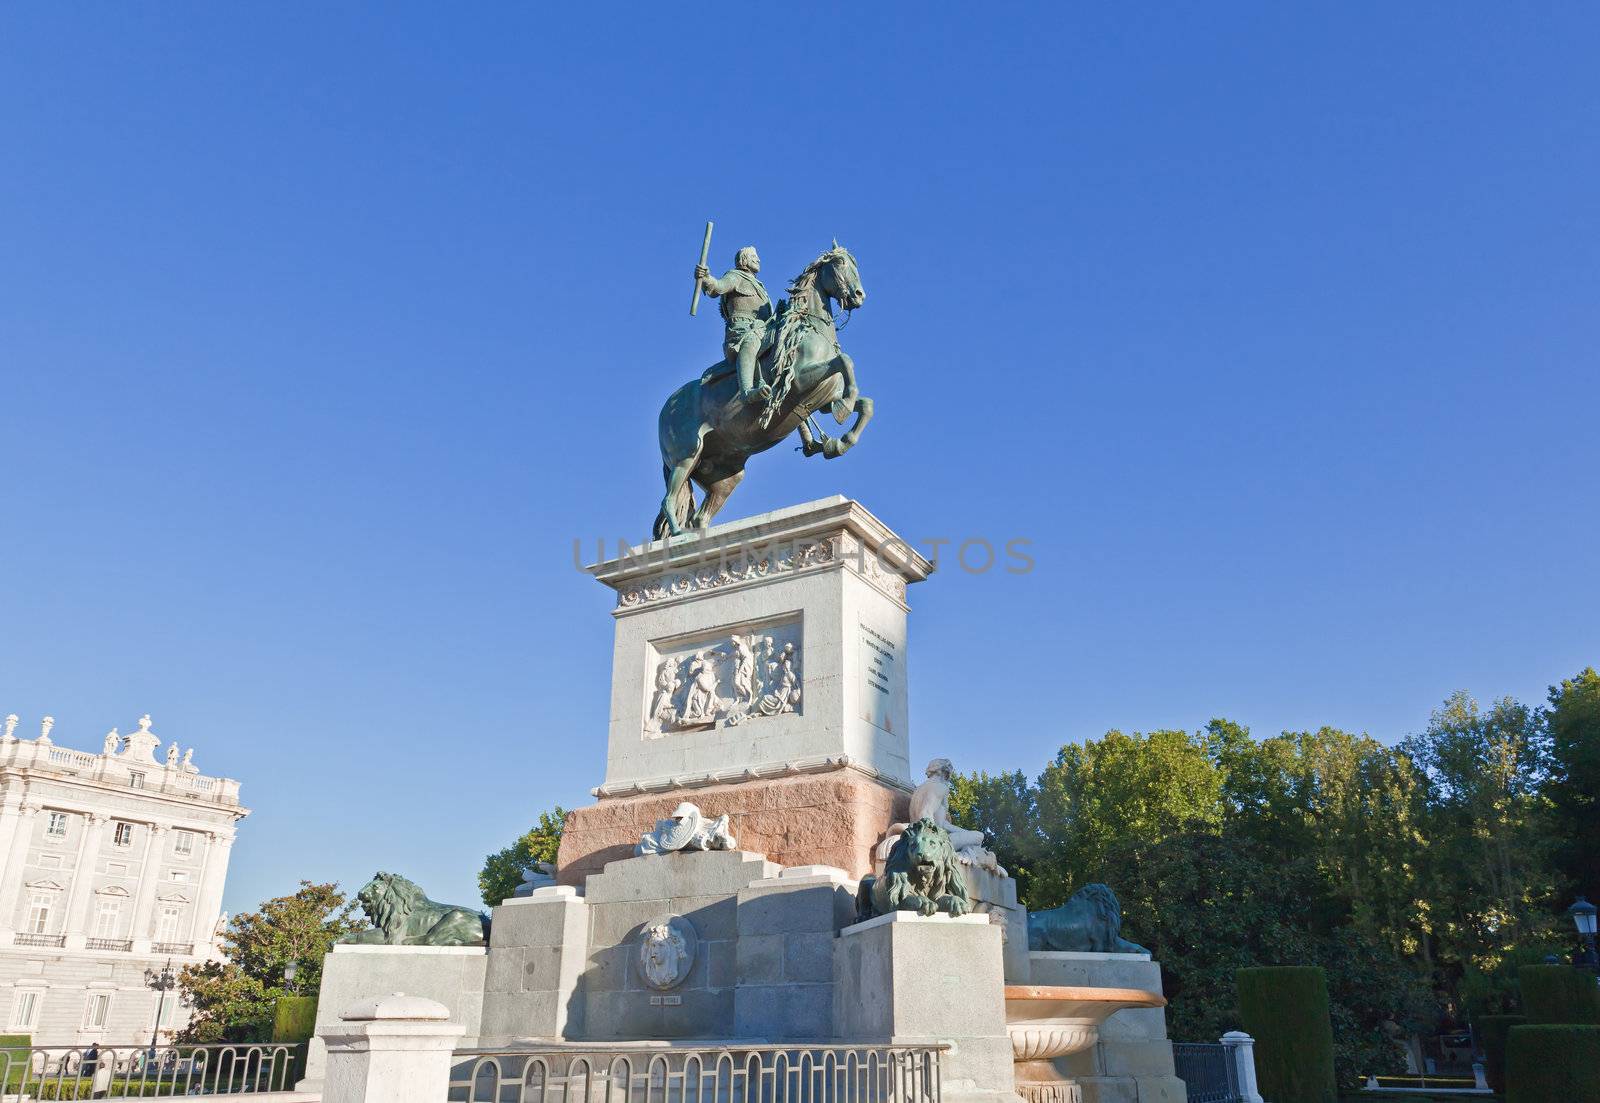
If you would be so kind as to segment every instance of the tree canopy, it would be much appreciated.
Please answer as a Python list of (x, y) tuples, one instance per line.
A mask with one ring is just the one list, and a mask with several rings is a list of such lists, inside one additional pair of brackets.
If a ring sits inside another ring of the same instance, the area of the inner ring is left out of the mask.
[(524, 871), (538, 863), (555, 863), (567, 812), (558, 806), (550, 810), (540, 812), (536, 824), (506, 848), (486, 856), (477, 880), (483, 901), (488, 907), (495, 907), (511, 896), (524, 879)]
[(1198, 731), (1111, 732), (1065, 747), (1031, 780), (1023, 773), (961, 776), (951, 800), (953, 819), (988, 833), (1002, 863), (1018, 878), (1021, 901), (1033, 910), (1055, 906), (1089, 881), (1104, 881), (1120, 895), (1126, 936), (1150, 948), (1162, 965), (1173, 1037), (1201, 1041), (1238, 1027), (1233, 973), (1241, 966), (1315, 964), (1327, 970), (1341, 1082), (1396, 1068), (1401, 1056), (1389, 1036), (1395, 1027), (1425, 1033), (1462, 1026), (1475, 1014), (1500, 1012), (1515, 1004), (1515, 966), (1566, 949), (1564, 909), (1574, 890), (1600, 891), (1595, 852), (1580, 845), (1600, 801), (1600, 679), (1591, 668), (1551, 688), (1547, 710), (1504, 699), (1483, 707), (1463, 693), (1442, 702), (1425, 729), (1393, 745), (1329, 727), (1256, 739), (1238, 723), (1217, 718)]
[[(181, 1037), (186, 1041), (270, 1041), (276, 1000), (285, 995), (315, 994), (320, 988), (323, 960), (333, 944), (348, 934), (367, 928), (366, 921), (355, 916), (356, 907), (334, 884), (303, 881), (297, 893), (264, 901), (258, 911), (233, 916), (223, 936), (221, 947), (225, 959), (185, 966), (177, 980), (183, 998), (193, 1009), (193, 1018)], [(284, 980), (290, 962), (298, 965), (294, 982)]]

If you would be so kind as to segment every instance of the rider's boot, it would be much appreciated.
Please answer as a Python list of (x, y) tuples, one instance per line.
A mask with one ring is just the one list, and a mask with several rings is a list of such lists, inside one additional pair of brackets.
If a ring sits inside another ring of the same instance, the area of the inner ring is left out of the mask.
[(737, 361), (737, 372), (739, 387), (739, 398), (747, 407), (764, 403), (770, 395), (770, 388), (756, 380), (759, 351), (759, 345), (752, 341), (740, 349)]

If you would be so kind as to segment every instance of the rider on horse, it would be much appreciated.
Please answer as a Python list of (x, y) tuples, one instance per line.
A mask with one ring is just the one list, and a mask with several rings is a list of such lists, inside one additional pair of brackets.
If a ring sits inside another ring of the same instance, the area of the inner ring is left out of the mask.
[(745, 246), (735, 256), (735, 266), (720, 279), (713, 279), (704, 265), (696, 267), (695, 274), (703, 291), (712, 298), (721, 298), (720, 310), (725, 323), (724, 351), (728, 360), (737, 370), (740, 400), (747, 405), (763, 404), (770, 395), (770, 389), (758, 379), (760, 356), (771, 347), (773, 340), (773, 307), (765, 287), (757, 277), (761, 262), (754, 246)]

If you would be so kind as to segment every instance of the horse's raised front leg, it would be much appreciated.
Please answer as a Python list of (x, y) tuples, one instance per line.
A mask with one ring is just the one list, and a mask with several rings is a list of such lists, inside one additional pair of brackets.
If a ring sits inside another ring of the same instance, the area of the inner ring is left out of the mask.
[(841, 351), (837, 355), (838, 371), (843, 380), (844, 388), (842, 395), (831, 404), (831, 411), (837, 423), (843, 425), (856, 405), (859, 393), (854, 370), (853, 360)]
[(857, 442), (862, 432), (873, 416), (874, 405), (872, 399), (862, 396), (857, 398), (854, 404), (856, 419), (850, 428), (836, 440), (831, 439), (824, 441), (824, 454), (826, 458), (835, 458), (852, 448)]

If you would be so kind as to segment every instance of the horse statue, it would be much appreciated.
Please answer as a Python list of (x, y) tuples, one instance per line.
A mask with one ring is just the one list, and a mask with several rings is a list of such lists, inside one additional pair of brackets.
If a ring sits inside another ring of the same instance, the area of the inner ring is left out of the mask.
[[(658, 427), (666, 489), (654, 530), (656, 540), (708, 525), (743, 478), (748, 458), (776, 446), (792, 432), (799, 433), (803, 455), (835, 458), (852, 449), (873, 413), (872, 400), (859, 394), (852, 359), (839, 348), (831, 305), (836, 301), (848, 312), (860, 307), (866, 298), (853, 255), (836, 243), (817, 258), (788, 287), (789, 298), (778, 303), (775, 340), (760, 362), (760, 375), (772, 391), (763, 410), (740, 402), (733, 366), (724, 360), (673, 392), (660, 411)], [(841, 426), (854, 414), (855, 421), (839, 438), (829, 437), (811, 422), (811, 416), (826, 405)], [(695, 506), (692, 483), (703, 489), (703, 499)]]

